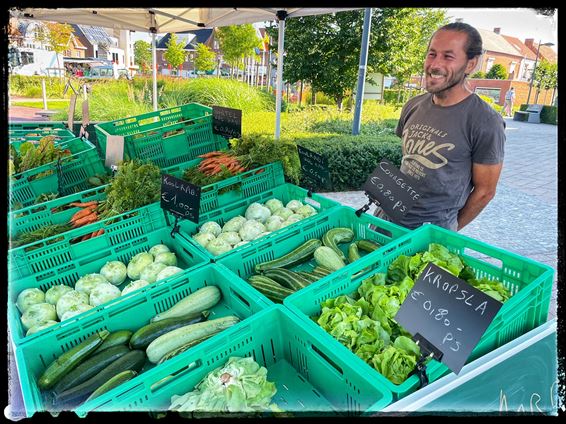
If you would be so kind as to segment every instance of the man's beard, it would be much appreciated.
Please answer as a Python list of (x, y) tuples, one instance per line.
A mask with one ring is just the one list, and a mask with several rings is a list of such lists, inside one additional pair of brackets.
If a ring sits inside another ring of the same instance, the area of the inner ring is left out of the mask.
[(454, 74), (452, 78), (443, 85), (438, 87), (429, 87), (429, 84), (427, 84), (426, 91), (434, 95), (439, 98), (444, 98), (448, 95), (448, 91), (457, 85), (462, 84), (466, 76), (465, 71), (466, 66), (464, 66)]

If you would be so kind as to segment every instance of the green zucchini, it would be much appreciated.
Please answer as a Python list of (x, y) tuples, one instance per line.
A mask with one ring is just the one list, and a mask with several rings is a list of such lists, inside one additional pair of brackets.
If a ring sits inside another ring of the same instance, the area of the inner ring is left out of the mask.
[(311, 283), (318, 281), (321, 277), (311, 272), (298, 271), (297, 274), (298, 274), (306, 279)]
[(364, 251), (369, 252), (375, 251), (381, 247), (381, 245), (371, 240), (366, 239), (362, 239), (357, 242), (358, 248)]
[(197, 345), (211, 337), (222, 330), (219, 330), (200, 338), (192, 341), (183, 345), (178, 348), (171, 351), (163, 356), (157, 363), (160, 364), (165, 361)]
[(223, 330), (232, 326), (240, 321), (238, 317), (232, 315), (199, 323), (193, 324), (178, 328), (162, 335), (153, 340), (147, 347), (146, 352), (149, 361), (155, 364), (166, 354), (193, 340), (200, 338), (219, 330)]
[(269, 278), (264, 276), (254, 275), (249, 278), (248, 281), (252, 286), (271, 300), (275, 302), (281, 303), (285, 297), (294, 293), (294, 291), (284, 287), (280, 284), (273, 280)]
[(321, 279), (325, 277), (330, 274), (328, 272), (324, 272), (313, 269), (310, 273), (314, 276), (318, 277), (317, 278), (317, 279)]
[(98, 353), (111, 347), (122, 345), (127, 345), (133, 333), (132, 331), (128, 330), (120, 330), (110, 333), (109, 335), (99, 347), (96, 353)]
[(85, 402), (91, 401), (93, 399), (99, 396), (128, 381), (136, 376), (137, 372), (133, 370), (126, 370), (119, 373), (112, 377), (106, 382), (100, 386), (87, 398)]
[(321, 246), (315, 250), (314, 254), (315, 260), (319, 265), (323, 266), (335, 271), (344, 267), (345, 263), (332, 248), (325, 246)]
[(322, 240), (322, 244), (334, 250), (339, 257), (345, 262), (346, 258), (344, 254), (338, 246), (338, 244), (343, 243), (350, 242), (354, 239), (355, 233), (349, 228), (339, 227), (337, 228), (333, 228), (329, 230), (323, 235)]
[(93, 376), (80, 384), (72, 387), (56, 395), (54, 400), (58, 407), (70, 408), (74, 409), (76, 405), (81, 403), (97, 389), (111, 378), (120, 373), (127, 370), (133, 370), (139, 373), (146, 361), (146, 354), (141, 350), (132, 350), (115, 361)]
[(118, 345), (105, 349), (102, 353), (98, 350), (91, 356), (68, 373), (54, 386), (53, 391), (59, 393), (69, 388), (77, 385), (83, 382), (99, 372), (112, 363), (129, 352), (131, 350), (125, 345)]
[(361, 258), (360, 257), (358, 246), (356, 242), (354, 242), (349, 245), (348, 252), (348, 259), (349, 263), (351, 263)]
[(273, 268), (275, 269), (266, 270), (263, 275), (274, 280), (283, 286), (295, 291), (299, 290), (309, 285), (312, 281), (309, 280), (295, 272), (287, 269), (281, 268)]
[(333, 272), (332, 270), (323, 266), (317, 265), (313, 270), (313, 272), (318, 273), (325, 274), (323, 275), (328, 275)]
[(84, 360), (98, 348), (102, 344), (104, 340), (110, 333), (108, 330), (102, 330), (88, 337), (82, 342), (61, 355), (52, 362), (42, 374), (38, 381), (38, 387), (42, 390), (46, 390), (52, 387), (62, 378), (75, 367)]
[(168, 332), (181, 327), (192, 324), (206, 321), (209, 315), (209, 311), (204, 311), (196, 317), (180, 318), (170, 318), (155, 322), (152, 322), (138, 329), (132, 336), (129, 343), (131, 349), (146, 349), (149, 344), (158, 337)]
[(154, 322), (169, 318), (176, 318), (192, 316), (198, 316), (198, 314), (215, 306), (220, 300), (222, 294), (217, 286), (206, 286), (187, 296), (182, 299), (166, 311), (160, 313), (153, 317), (151, 321)]
[(306, 261), (310, 259), (314, 253), (315, 249), (323, 245), (319, 239), (311, 239), (304, 243), (300, 246), (283, 256), (271, 261), (260, 263), (255, 265), (255, 273), (262, 273), (269, 269), (286, 267), (287, 266), (293, 266)]

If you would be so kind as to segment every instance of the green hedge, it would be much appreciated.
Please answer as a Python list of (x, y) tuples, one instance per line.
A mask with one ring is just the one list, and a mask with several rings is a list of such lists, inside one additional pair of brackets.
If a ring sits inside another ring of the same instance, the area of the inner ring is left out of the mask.
[[(550, 106), (544, 105), (541, 111), (540, 119), (542, 123), (554, 125), (557, 125), (557, 106)], [(520, 111), (524, 111), (528, 108), (528, 104), (521, 104)]]
[[(332, 183), (331, 191), (346, 191), (359, 190), (369, 175), (375, 168), (379, 160), (386, 158), (399, 167), (401, 162), (402, 153), (400, 139), (394, 135), (385, 135), (378, 138), (371, 136), (334, 135), (326, 137), (298, 137), (294, 139), (295, 143), (320, 154), (327, 159)], [(319, 187), (311, 187), (316, 191), (329, 191)]]

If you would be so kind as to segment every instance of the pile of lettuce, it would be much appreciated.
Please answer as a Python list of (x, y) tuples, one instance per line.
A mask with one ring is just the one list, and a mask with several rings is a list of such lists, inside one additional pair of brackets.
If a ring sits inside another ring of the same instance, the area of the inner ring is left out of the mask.
[(321, 315), (311, 318), (341, 343), (395, 384), (402, 384), (411, 373), (420, 357), (420, 348), (413, 341), (410, 334), (393, 319), (421, 272), (431, 262), (465, 281), (501, 302), (505, 302), (512, 295), (502, 283), (484, 278), (477, 279), (473, 269), (464, 263), (460, 256), (451, 252), (442, 245), (431, 243), (427, 251), (417, 253), (411, 256), (401, 255), (389, 265), (387, 273), (378, 273), (364, 280), (354, 293), (325, 300), (321, 305)]
[(281, 412), (283, 411), (270, 401), (277, 391), (274, 383), (267, 380), (267, 369), (261, 366), (251, 357), (230, 357), (226, 364), (212, 371), (195, 386), (194, 390), (181, 396), (172, 395), (169, 411), (178, 411), (183, 417), (193, 417), (218, 416), (224, 413), (229, 413)]

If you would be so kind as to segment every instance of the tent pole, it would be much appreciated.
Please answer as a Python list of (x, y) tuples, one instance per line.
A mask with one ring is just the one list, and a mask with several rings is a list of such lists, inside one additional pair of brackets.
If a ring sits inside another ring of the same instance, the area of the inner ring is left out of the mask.
[(364, 21), (361, 50), (360, 55), (359, 68), (358, 81), (355, 99), (355, 109), (352, 133), (354, 135), (358, 135), (360, 134), (362, 106), (365, 86), (365, 82), (367, 63), (367, 59), (369, 47), (369, 37), (371, 29), (371, 22), (372, 8), (365, 8)]
[(277, 16), (279, 25), (278, 32), (278, 49), (277, 72), (277, 82), (276, 105), (276, 114), (275, 137), (276, 141), (280, 138), (281, 110), (282, 93), (283, 85), (282, 79), (283, 69), (284, 43), (285, 21), (287, 15), (286, 11), (281, 10), (277, 12)]
[(152, 28), (152, 68), (153, 90), (153, 111), (157, 111), (158, 107), (157, 100), (157, 71), (156, 48), (156, 33), (154, 28)]

